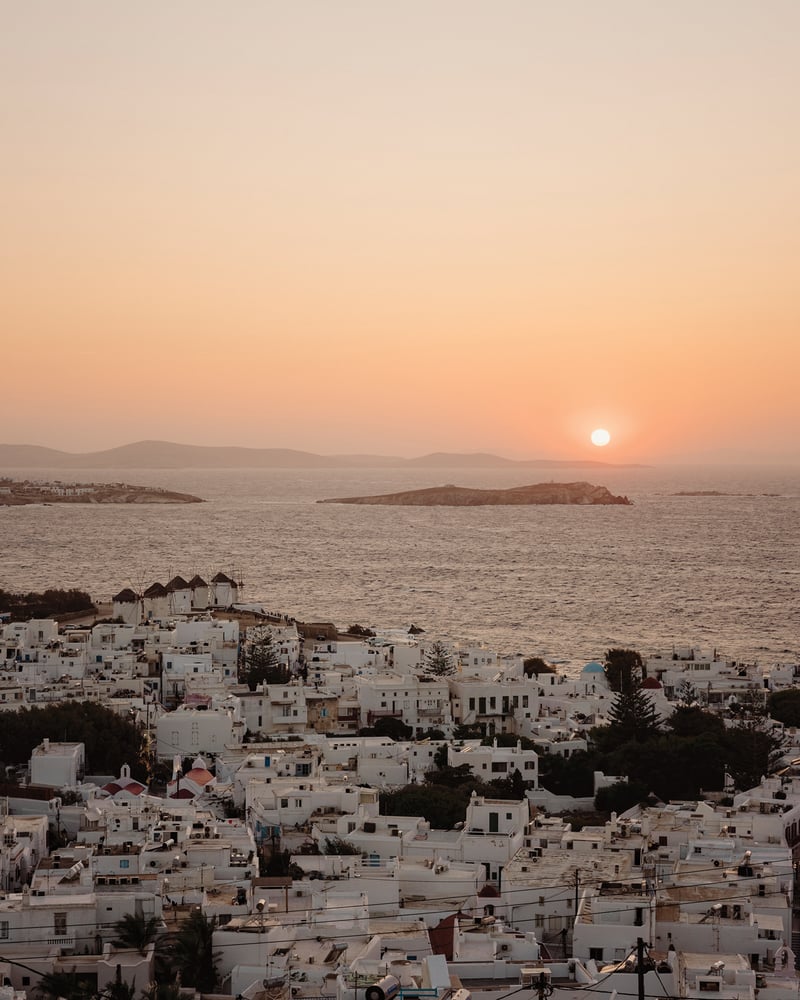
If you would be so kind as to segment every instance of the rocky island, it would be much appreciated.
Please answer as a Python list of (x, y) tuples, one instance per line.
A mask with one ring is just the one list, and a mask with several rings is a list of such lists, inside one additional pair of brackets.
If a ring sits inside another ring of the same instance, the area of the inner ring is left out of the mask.
[(193, 495), (170, 491), (161, 488), (120, 483), (80, 483), (20, 481), (0, 478), (0, 506), (13, 506), (37, 504), (162, 504), (203, 503), (203, 499)]
[(415, 506), (465, 506), (498, 505), (630, 505), (631, 501), (625, 496), (615, 496), (606, 487), (593, 485), (587, 482), (563, 483), (550, 482), (503, 489), (477, 489), (450, 485), (372, 496), (324, 499), (317, 502), (328, 503)]

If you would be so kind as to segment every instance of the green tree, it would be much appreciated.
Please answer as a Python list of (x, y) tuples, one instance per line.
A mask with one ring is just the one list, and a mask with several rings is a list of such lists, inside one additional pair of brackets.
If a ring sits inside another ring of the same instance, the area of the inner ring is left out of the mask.
[(149, 984), (146, 989), (142, 991), (141, 1000), (181, 1000), (181, 989), (178, 983), (169, 982), (161, 983), (154, 982)]
[(358, 624), (354, 624), (349, 626), (346, 633), (348, 635), (367, 638), (375, 637), (376, 634), (374, 630), (362, 626)]
[(790, 689), (772, 692), (767, 699), (767, 711), (770, 717), (789, 727), (800, 727), (800, 689)]
[(539, 779), (540, 785), (555, 794), (571, 795), (577, 797), (587, 797), (594, 794), (594, 771), (600, 769), (597, 755), (586, 751), (578, 751), (566, 758), (560, 754), (548, 753), (539, 756)]
[(380, 814), (390, 816), (425, 816), (434, 829), (452, 829), (458, 823), (464, 821), (471, 792), (476, 786), (474, 780), (455, 787), (430, 784), (412, 785), (380, 793)]
[(680, 704), (687, 707), (697, 704), (699, 700), (697, 691), (693, 683), (688, 680), (683, 680), (678, 686), (676, 693)]
[(456, 766), (450, 766), (446, 764), (442, 767), (427, 771), (425, 777), (427, 783), (432, 784), (450, 787), (459, 786), (476, 781), (470, 765), (466, 763)]
[(615, 692), (624, 692), (634, 687), (638, 687), (645, 676), (644, 663), (640, 654), (635, 650), (619, 648), (611, 648), (606, 653), (604, 664), (604, 670), (610, 689)]
[(554, 666), (548, 663), (543, 658), (536, 656), (525, 658), (523, 664), (523, 672), (526, 677), (538, 676), (540, 674), (555, 674), (556, 670)]
[(640, 687), (630, 687), (617, 694), (608, 712), (609, 726), (592, 729), (592, 739), (601, 750), (606, 752), (628, 742), (643, 743), (656, 737), (660, 729), (659, 719), (652, 701)]
[(77, 612), (96, 612), (96, 608), (88, 593), (75, 589), (64, 590), (52, 588), (40, 593), (35, 592), (21, 593), (10, 592), (0, 589), (0, 611), (10, 612), (13, 621), (26, 621), (32, 618), (55, 618)]
[(694, 737), (706, 732), (719, 737), (723, 736), (725, 732), (725, 722), (719, 715), (704, 710), (696, 705), (679, 705), (667, 719), (665, 725), (675, 736), (688, 737)]
[(249, 641), (244, 654), (244, 663), (239, 676), (240, 681), (247, 684), (250, 691), (256, 691), (260, 684), (286, 684), (290, 679), (290, 672), (288, 668), (280, 663), (278, 651), (275, 645), (273, 632), (271, 628), (266, 627), (260, 629), (257, 635)]
[(141, 955), (145, 955), (149, 945), (155, 942), (162, 924), (158, 918), (128, 913), (114, 924), (116, 936), (112, 941), (113, 947), (137, 950)]
[(437, 742), (445, 739), (445, 732), (436, 728), (429, 728), (418, 735), (417, 739), (418, 741), (422, 740), (435, 741)]
[(395, 741), (405, 741), (410, 740), (413, 734), (413, 729), (400, 719), (392, 716), (385, 716), (377, 719), (373, 727), (373, 735), (387, 737)]
[(763, 690), (754, 686), (744, 690), (730, 710), (736, 721), (726, 732), (725, 746), (727, 767), (737, 789), (742, 790), (754, 787), (760, 782), (762, 776), (769, 775), (781, 761), (786, 745), (786, 740), (776, 723), (769, 717)]
[(323, 853), (327, 855), (361, 855), (361, 849), (341, 837), (336, 836), (332, 838), (326, 838), (324, 844), (324, 849)]
[(216, 916), (208, 918), (198, 909), (192, 912), (174, 936), (171, 948), (171, 957), (173, 966), (180, 975), (181, 984), (185, 987), (194, 987), (201, 992), (213, 992), (217, 984), (217, 955), (213, 950), (213, 935), (217, 922)]
[(131, 984), (121, 978), (121, 968), (118, 964), (115, 979), (104, 988), (97, 996), (97, 1000), (135, 1000), (136, 992), (135, 981)]
[(423, 663), (425, 671), (435, 676), (444, 677), (452, 675), (455, 671), (455, 665), (453, 657), (447, 646), (443, 643), (439, 641), (435, 641), (430, 646), (424, 658)]
[(146, 774), (140, 760), (141, 735), (134, 724), (106, 707), (94, 702), (65, 702), (43, 708), (35, 707), (4, 713), (0, 734), (0, 759), (7, 763), (26, 763), (30, 758), (33, 748), (54, 734), (69, 741), (84, 743), (88, 773), (119, 774), (123, 764), (130, 764), (132, 775), (139, 780), (146, 780)]
[(74, 971), (69, 972), (55, 972), (43, 974), (34, 990), (43, 997), (54, 1000), (86, 1000), (95, 996), (97, 992), (91, 978), (79, 975)]
[(645, 786), (636, 782), (619, 781), (609, 786), (599, 789), (595, 797), (595, 808), (601, 812), (623, 812), (645, 799), (648, 793)]

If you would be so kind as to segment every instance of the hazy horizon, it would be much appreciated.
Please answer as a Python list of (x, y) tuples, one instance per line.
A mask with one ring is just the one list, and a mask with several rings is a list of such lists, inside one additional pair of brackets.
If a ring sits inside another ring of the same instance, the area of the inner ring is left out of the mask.
[[(594, 464), (611, 468), (689, 468), (693, 466), (731, 468), (762, 467), (789, 468), (800, 466), (800, 461), (796, 458), (779, 461), (710, 461), (700, 458), (695, 461), (631, 462), (615, 461), (606, 457), (608, 449), (599, 452), (594, 448), (589, 456), (565, 455), (554, 457), (531, 454), (527, 455), (513, 455), (506, 449), (485, 450), (469, 449), (445, 452), (428, 449), (413, 453), (321, 451), (268, 446), (243, 445), (234, 443), (209, 445), (198, 442), (170, 441), (159, 439), (139, 439), (104, 448), (83, 450), (61, 449), (37, 443), (0, 441), (0, 448), (44, 448), (72, 457), (90, 456), (142, 446), (167, 446), (181, 448), (265, 452), (287, 452), (332, 459), (355, 459), (396, 460), (402, 463), (442, 456), (448, 458), (461, 457), (465, 459), (485, 457), (520, 463), (550, 463), (564, 466)], [(479, 468), (467, 462), (465, 468)], [(13, 463), (9, 463), (8, 468), (13, 468)]]
[[(4, 367), (0, 435), (5, 441), (86, 453), (144, 439), (223, 447), (288, 448), (320, 454), (422, 455), (432, 452), (487, 452), (515, 459), (591, 460), (619, 464), (794, 464), (800, 455), (798, 245), (800, 6), (794, 0), (693, 2), (473, 0), (376, 4), (354, 1), (217, 5), (205, 0), (113, 6), (98, 0), (30, 0), (0, 13), (0, 80), (4, 95), (3, 273)], [(588, 436), (598, 426), (610, 430), (611, 444), (597, 449)]]

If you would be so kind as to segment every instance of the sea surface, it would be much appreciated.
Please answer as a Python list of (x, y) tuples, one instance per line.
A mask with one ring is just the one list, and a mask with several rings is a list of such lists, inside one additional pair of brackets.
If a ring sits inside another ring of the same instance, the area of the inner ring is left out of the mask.
[[(568, 673), (612, 646), (625, 645), (650, 653), (690, 645), (733, 658), (766, 663), (800, 661), (800, 467), (699, 467), (527, 470), (424, 469), (290, 470), (1, 470), (17, 478), (87, 482), (121, 481), (193, 493), (209, 500), (203, 505), (69, 505), (0, 507), (0, 587), (12, 590), (80, 587), (102, 601), (128, 585), (137, 590), (179, 574), (209, 577), (221, 570), (244, 581), (243, 597), (305, 620), (406, 628), (413, 623), (438, 636), (483, 641), (504, 652), (542, 655), (563, 662)], [(445, 508), (321, 505), (317, 499), (405, 490), (445, 484), (500, 488), (551, 480), (562, 482), (588, 480), (630, 497), (634, 506), (558, 506)], [(733, 496), (674, 496), (686, 491), (715, 490)]]

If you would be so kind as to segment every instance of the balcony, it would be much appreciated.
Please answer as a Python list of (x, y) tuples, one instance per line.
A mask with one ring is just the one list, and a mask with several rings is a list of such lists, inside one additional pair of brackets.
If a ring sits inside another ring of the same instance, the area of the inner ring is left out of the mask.
[(370, 710), (367, 714), (367, 722), (368, 726), (372, 726), (377, 719), (384, 718), (394, 718), (403, 719), (403, 711), (381, 710)]
[(56, 936), (47, 938), (46, 941), (47, 945), (58, 947), (62, 949), (74, 950), (75, 944), (75, 935), (66, 935), (64, 936)]

